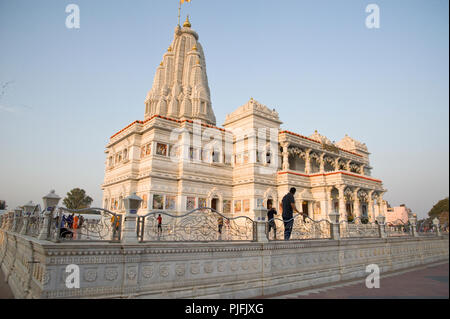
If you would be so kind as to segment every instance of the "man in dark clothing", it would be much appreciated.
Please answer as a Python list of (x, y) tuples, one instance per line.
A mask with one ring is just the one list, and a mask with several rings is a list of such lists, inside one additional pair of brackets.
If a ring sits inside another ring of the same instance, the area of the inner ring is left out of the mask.
[(300, 213), (297, 209), (295, 205), (295, 200), (294, 196), (296, 192), (296, 188), (291, 188), (289, 193), (284, 196), (282, 200), (282, 210), (283, 208), (282, 216), (284, 223), (285, 230), (284, 234), (284, 238), (287, 242), (289, 240), (291, 235), (292, 229), (294, 222), (293, 216), (293, 212)]
[(277, 215), (277, 211), (272, 207), (272, 203), (270, 202), (267, 203), (268, 213), (267, 212), (268, 220), (268, 235), (270, 235), (270, 232), (273, 227), (274, 233), (274, 240), (276, 240), (276, 224), (274, 219), (274, 215)]

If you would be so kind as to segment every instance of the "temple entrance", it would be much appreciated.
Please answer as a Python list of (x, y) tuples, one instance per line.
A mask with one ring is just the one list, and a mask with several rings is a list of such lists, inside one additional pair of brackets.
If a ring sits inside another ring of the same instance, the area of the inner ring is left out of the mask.
[(361, 208), (362, 214), (362, 216), (366, 218), (368, 217), (368, 213), (367, 206), (366, 204), (362, 204)]
[(217, 211), (218, 209), (218, 203), (219, 199), (217, 198), (213, 198), (211, 201), (211, 208)]
[(303, 201), (302, 204), (302, 212), (307, 215), (309, 216), (308, 206), (308, 202), (307, 201)]
[(346, 210), (347, 216), (349, 220), (349, 221), (353, 221), (354, 218), (353, 213), (353, 204), (351, 203), (346, 203)]

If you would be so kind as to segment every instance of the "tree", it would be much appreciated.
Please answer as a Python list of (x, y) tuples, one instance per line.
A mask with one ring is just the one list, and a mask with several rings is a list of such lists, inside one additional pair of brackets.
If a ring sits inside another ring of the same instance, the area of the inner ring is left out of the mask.
[(75, 188), (68, 192), (66, 198), (64, 198), (63, 203), (68, 209), (81, 209), (90, 207), (90, 206), (93, 201), (92, 197), (87, 196), (85, 190), (77, 188)]
[(429, 211), (428, 215), (433, 219), (436, 217), (438, 217), (438, 219), (442, 212), (449, 212), (449, 199), (448, 197), (446, 198), (441, 200), (433, 206), (433, 208)]

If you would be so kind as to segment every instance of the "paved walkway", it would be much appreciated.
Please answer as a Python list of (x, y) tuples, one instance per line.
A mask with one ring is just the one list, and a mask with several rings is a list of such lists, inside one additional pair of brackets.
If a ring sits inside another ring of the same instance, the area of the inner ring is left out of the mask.
[(271, 299), (449, 299), (449, 261), (429, 266), (419, 266), (411, 269), (401, 270), (383, 275), (381, 273), (380, 284), (380, 288), (368, 289), (365, 284), (365, 279), (362, 279), (338, 283), (312, 289), (305, 289), (264, 297)]
[(14, 297), (12, 292), (9, 286), (5, 281), (5, 277), (2, 270), (0, 268), (0, 299), (14, 299)]

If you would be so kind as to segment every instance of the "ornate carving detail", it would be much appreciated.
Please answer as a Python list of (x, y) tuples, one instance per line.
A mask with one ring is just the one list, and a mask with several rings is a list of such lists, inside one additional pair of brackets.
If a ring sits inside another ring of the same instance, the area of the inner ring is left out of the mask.
[(128, 267), (127, 272), (127, 276), (128, 280), (132, 280), (136, 279), (137, 273), (137, 268), (133, 266), (134, 267)]
[(117, 269), (111, 268), (107, 268), (104, 275), (105, 279), (109, 281), (113, 281), (117, 279), (118, 275), (118, 273)]
[(51, 278), (51, 274), (50, 272), (46, 270), (43, 276), (42, 277), (42, 283), (44, 286), (48, 284), (50, 282)]
[(220, 272), (224, 272), (225, 270), (225, 262), (218, 262), (217, 265), (217, 271)]
[(96, 281), (97, 277), (97, 270), (95, 269), (87, 269), (84, 273), (84, 277), (85, 281), (89, 282), (93, 282)]
[(199, 274), (200, 272), (200, 267), (199, 263), (192, 263), (190, 266), (191, 275), (192, 274)]
[(247, 260), (244, 260), (241, 264), (241, 265), (242, 270), (246, 270), (245, 271), (249, 269), (249, 264)]
[(167, 265), (164, 265), (160, 266), (160, 276), (163, 277), (167, 277), (169, 274), (169, 266)]
[(185, 271), (186, 267), (185, 264), (177, 264), (175, 267), (175, 272), (177, 276), (183, 276), (185, 275)]
[(207, 273), (212, 273), (214, 268), (213, 267), (213, 263), (211, 262), (205, 262), (204, 265), (204, 272)]
[(144, 266), (142, 272), (143, 277), (147, 279), (151, 278), (153, 276), (154, 268), (152, 265), (146, 265), (148, 266)]

